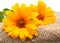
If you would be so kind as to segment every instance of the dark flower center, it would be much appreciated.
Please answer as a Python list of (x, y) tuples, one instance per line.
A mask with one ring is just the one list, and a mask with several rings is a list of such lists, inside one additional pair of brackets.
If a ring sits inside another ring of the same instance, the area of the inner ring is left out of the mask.
[(40, 14), (36, 17), (40, 20), (44, 20), (44, 15)]
[(21, 28), (25, 27), (25, 23), (26, 24), (24, 20), (25, 19), (19, 19), (21, 20), (17, 21), (17, 26)]

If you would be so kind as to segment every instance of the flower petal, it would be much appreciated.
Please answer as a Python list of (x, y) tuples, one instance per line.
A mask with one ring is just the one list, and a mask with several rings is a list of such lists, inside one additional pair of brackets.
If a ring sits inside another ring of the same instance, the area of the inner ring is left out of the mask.
[(32, 35), (38, 36), (37, 35), (37, 31), (29, 28), (27, 28), (27, 31)]
[(37, 7), (38, 5), (38, 12), (41, 14), (43, 14), (46, 8), (46, 4), (42, 1), (39, 1)]
[(48, 16), (54, 16), (54, 11), (49, 7), (47, 8), (46, 9), (46, 10), (44, 14), (44, 16), (50, 17)]
[(24, 27), (23, 32), (25, 36), (25, 37), (29, 37), (29, 33)]
[(35, 5), (31, 4), (30, 5), (30, 9), (34, 12), (38, 11), (37, 7)]
[(32, 12), (31, 16), (33, 17), (31, 18), (34, 18), (38, 16), (38, 12)]
[(14, 13), (15, 12), (9, 11), (8, 11), (5, 13), (9, 19), (15, 21), (19, 19), (19, 15)]
[(22, 41), (26, 40), (25, 39), (25, 36), (22, 30), (20, 30), (20, 32), (19, 36)]
[(23, 9), (23, 11), (26, 7), (26, 6), (23, 2), (21, 5), (21, 9)]
[(13, 33), (13, 31), (9, 32), (8, 31), (8, 36), (11, 36)]
[(33, 37), (33, 35), (29, 34), (29, 39), (32, 39)]
[(4, 29), (8, 26), (4, 24), (3, 24), (2, 27), (2, 29)]
[(27, 26), (25, 27), (35, 30), (37, 29), (37, 26), (34, 24), (30, 23), (25, 25)]
[(6, 25), (9, 26), (17, 24), (15, 22), (8, 19), (9, 18), (5, 18), (1, 21)]
[(44, 23), (40, 20), (37, 19), (39, 18), (33, 18), (33, 23), (38, 26), (41, 24), (42, 26), (43, 24)]
[(13, 10), (15, 14), (20, 14), (20, 10), (19, 5), (17, 2), (13, 7), (12, 5), (12, 10)]
[(17, 28), (16, 26), (8, 26), (5, 28), (5, 32), (10, 32)]
[(57, 17), (54, 16), (50, 17), (46, 17), (44, 21), (46, 25), (47, 24), (54, 23), (56, 18)]
[(17, 38), (19, 36), (20, 30), (18, 28), (14, 30), (12, 36), (13, 38)]

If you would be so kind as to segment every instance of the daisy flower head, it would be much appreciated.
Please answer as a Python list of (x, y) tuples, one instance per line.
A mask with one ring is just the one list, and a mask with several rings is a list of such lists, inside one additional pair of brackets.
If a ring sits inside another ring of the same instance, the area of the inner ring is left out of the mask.
[(37, 30), (36, 32), (37, 26), (33, 23), (32, 19), (34, 19), (37, 15), (38, 17), (38, 13), (36, 12), (32, 12), (23, 2), (23, 5), (22, 3), (20, 7), (18, 3), (16, 3), (13, 7), (12, 5), (12, 10), (14, 11), (6, 11), (6, 13), (4, 13), (8, 16), (2, 20), (4, 24), (3, 25), (3, 29), (6, 30), (4, 31), (8, 33), (8, 35), (14, 38), (18, 38), (19, 37), (23, 42), (26, 38), (26, 37), (30, 39), (34, 38), (33, 37), (33, 36), (37, 36)]
[(38, 12), (38, 16), (33, 20), (37, 20), (35, 22), (39, 21), (38, 24), (42, 25), (51, 24), (55, 22), (56, 17), (54, 15), (54, 10), (53, 10), (49, 7), (46, 6), (46, 3), (41, 0), (39, 2), (38, 0), (37, 6), (36, 6), (32, 4), (30, 5), (30, 9), (34, 12)]

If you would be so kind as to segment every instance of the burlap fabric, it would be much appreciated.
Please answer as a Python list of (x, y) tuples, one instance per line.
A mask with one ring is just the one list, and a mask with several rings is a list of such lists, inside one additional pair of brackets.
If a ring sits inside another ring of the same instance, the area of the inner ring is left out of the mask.
[(37, 32), (38, 32), (38, 36), (33, 38), (32, 40), (26, 39), (28, 40), (23, 41), (22, 42), (19, 38), (15, 39), (12, 38), (7, 35), (7, 33), (5, 33), (2, 29), (2, 23), (0, 23), (0, 43), (60, 43), (60, 13), (58, 12), (59, 13), (55, 13), (56, 17), (56, 22), (53, 24), (42, 26), (38, 27)]

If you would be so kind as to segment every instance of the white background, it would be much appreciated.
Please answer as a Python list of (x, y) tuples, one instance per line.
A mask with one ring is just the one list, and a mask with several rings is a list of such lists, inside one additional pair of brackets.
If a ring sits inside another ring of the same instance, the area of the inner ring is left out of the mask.
[[(17, 2), (21, 4), (21, 3), (25, 3), (26, 5), (30, 5), (28, 4), (32, 3), (36, 5), (38, 1), (39, 0), (0, 0), (0, 11), (1, 11), (5, 8), (9, 8), (10, 9), (12, 5), (13, 5)], [(48, 5), (46, 6), (50, 6), (53, 10), (60, 12), (60, 0), (42, 0)]]

